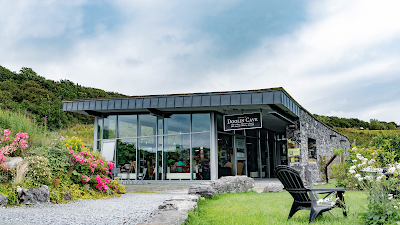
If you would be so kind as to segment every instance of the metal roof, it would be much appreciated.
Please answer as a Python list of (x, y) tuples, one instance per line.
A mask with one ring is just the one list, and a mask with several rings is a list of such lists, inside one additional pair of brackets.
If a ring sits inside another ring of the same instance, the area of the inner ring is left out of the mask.
[(210, 108), (225, 106), (253, 106), (269, 104), (274, 104), (292, 116), (299, 118), (301, 106), (282, 88), (273, 88), (269, 89), (253, 90), (243, 91), (221, 92), (198, 93), (188, 94), (158, 95), (142, 96), (135, 96), (124, 98), (97, 99), (66, 101), (63, 102), (63, 111), (74, 112), (89, 115), (88, 111), (103, 113), (123, 111), (137, 111), (150, 108), (159, 109), (161, 110), (166, 109), (212, 107)]

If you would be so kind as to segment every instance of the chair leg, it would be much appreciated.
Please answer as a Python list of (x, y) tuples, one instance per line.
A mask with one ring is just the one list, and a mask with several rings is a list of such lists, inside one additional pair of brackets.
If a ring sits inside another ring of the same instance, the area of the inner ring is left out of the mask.
[(299, 208), (300, 204), (296, 202), (293, 202), (288, 218), (289, 220), (298, 210), (299, 212)]
[(310, 212), (309, 223), (315, 222), (314, 221), (318, 215), (321, 215), (322, 217), (322, 212), (319, 211), (321, 210), (316, 211), (313, 207), (311, 207)]

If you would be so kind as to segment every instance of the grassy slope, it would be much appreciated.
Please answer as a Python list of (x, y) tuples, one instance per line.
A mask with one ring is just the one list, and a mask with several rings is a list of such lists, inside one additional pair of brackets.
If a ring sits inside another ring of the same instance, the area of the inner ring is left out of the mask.
[(380, 132), (387, 134), (388, 133), (400, 134), (400, 130), (399, 129), (395, 130), (362, 130), (351, 128), (343, 128), (335, 127), (334, 129), (343, 134), (347, 136), (352, 144), (354, 144), (354, 138), (356, 141), (356, 145), (365, 147), (369, 144), (373, 137), (377, 136)]

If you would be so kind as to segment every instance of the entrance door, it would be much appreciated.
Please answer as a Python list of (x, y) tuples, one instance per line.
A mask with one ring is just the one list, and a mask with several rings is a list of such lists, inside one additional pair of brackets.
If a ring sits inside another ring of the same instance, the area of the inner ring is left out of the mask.
[(236, 161), (237, 165), (236, 167), (237, 175), (248, 175), (247, 172), (247, 155), (245, 141), (245, 137), (235, 135), (236, 156)]

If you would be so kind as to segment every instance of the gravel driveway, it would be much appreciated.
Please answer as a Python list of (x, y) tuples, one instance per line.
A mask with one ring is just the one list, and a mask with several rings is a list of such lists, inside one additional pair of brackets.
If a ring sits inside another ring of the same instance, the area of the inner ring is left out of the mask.
[(16, 225), (29, 224), (134, 224), (146, 221), (151, 212), (157, 209), (160, 204), (165, 200), (177, 194), (132, 193), (128, 193), (117, 197), (109, 199), (89, 200), (81, 200), (64, 204), (38, 204), (31, 206), (7, 207), (0, 207), (0, 224)]

